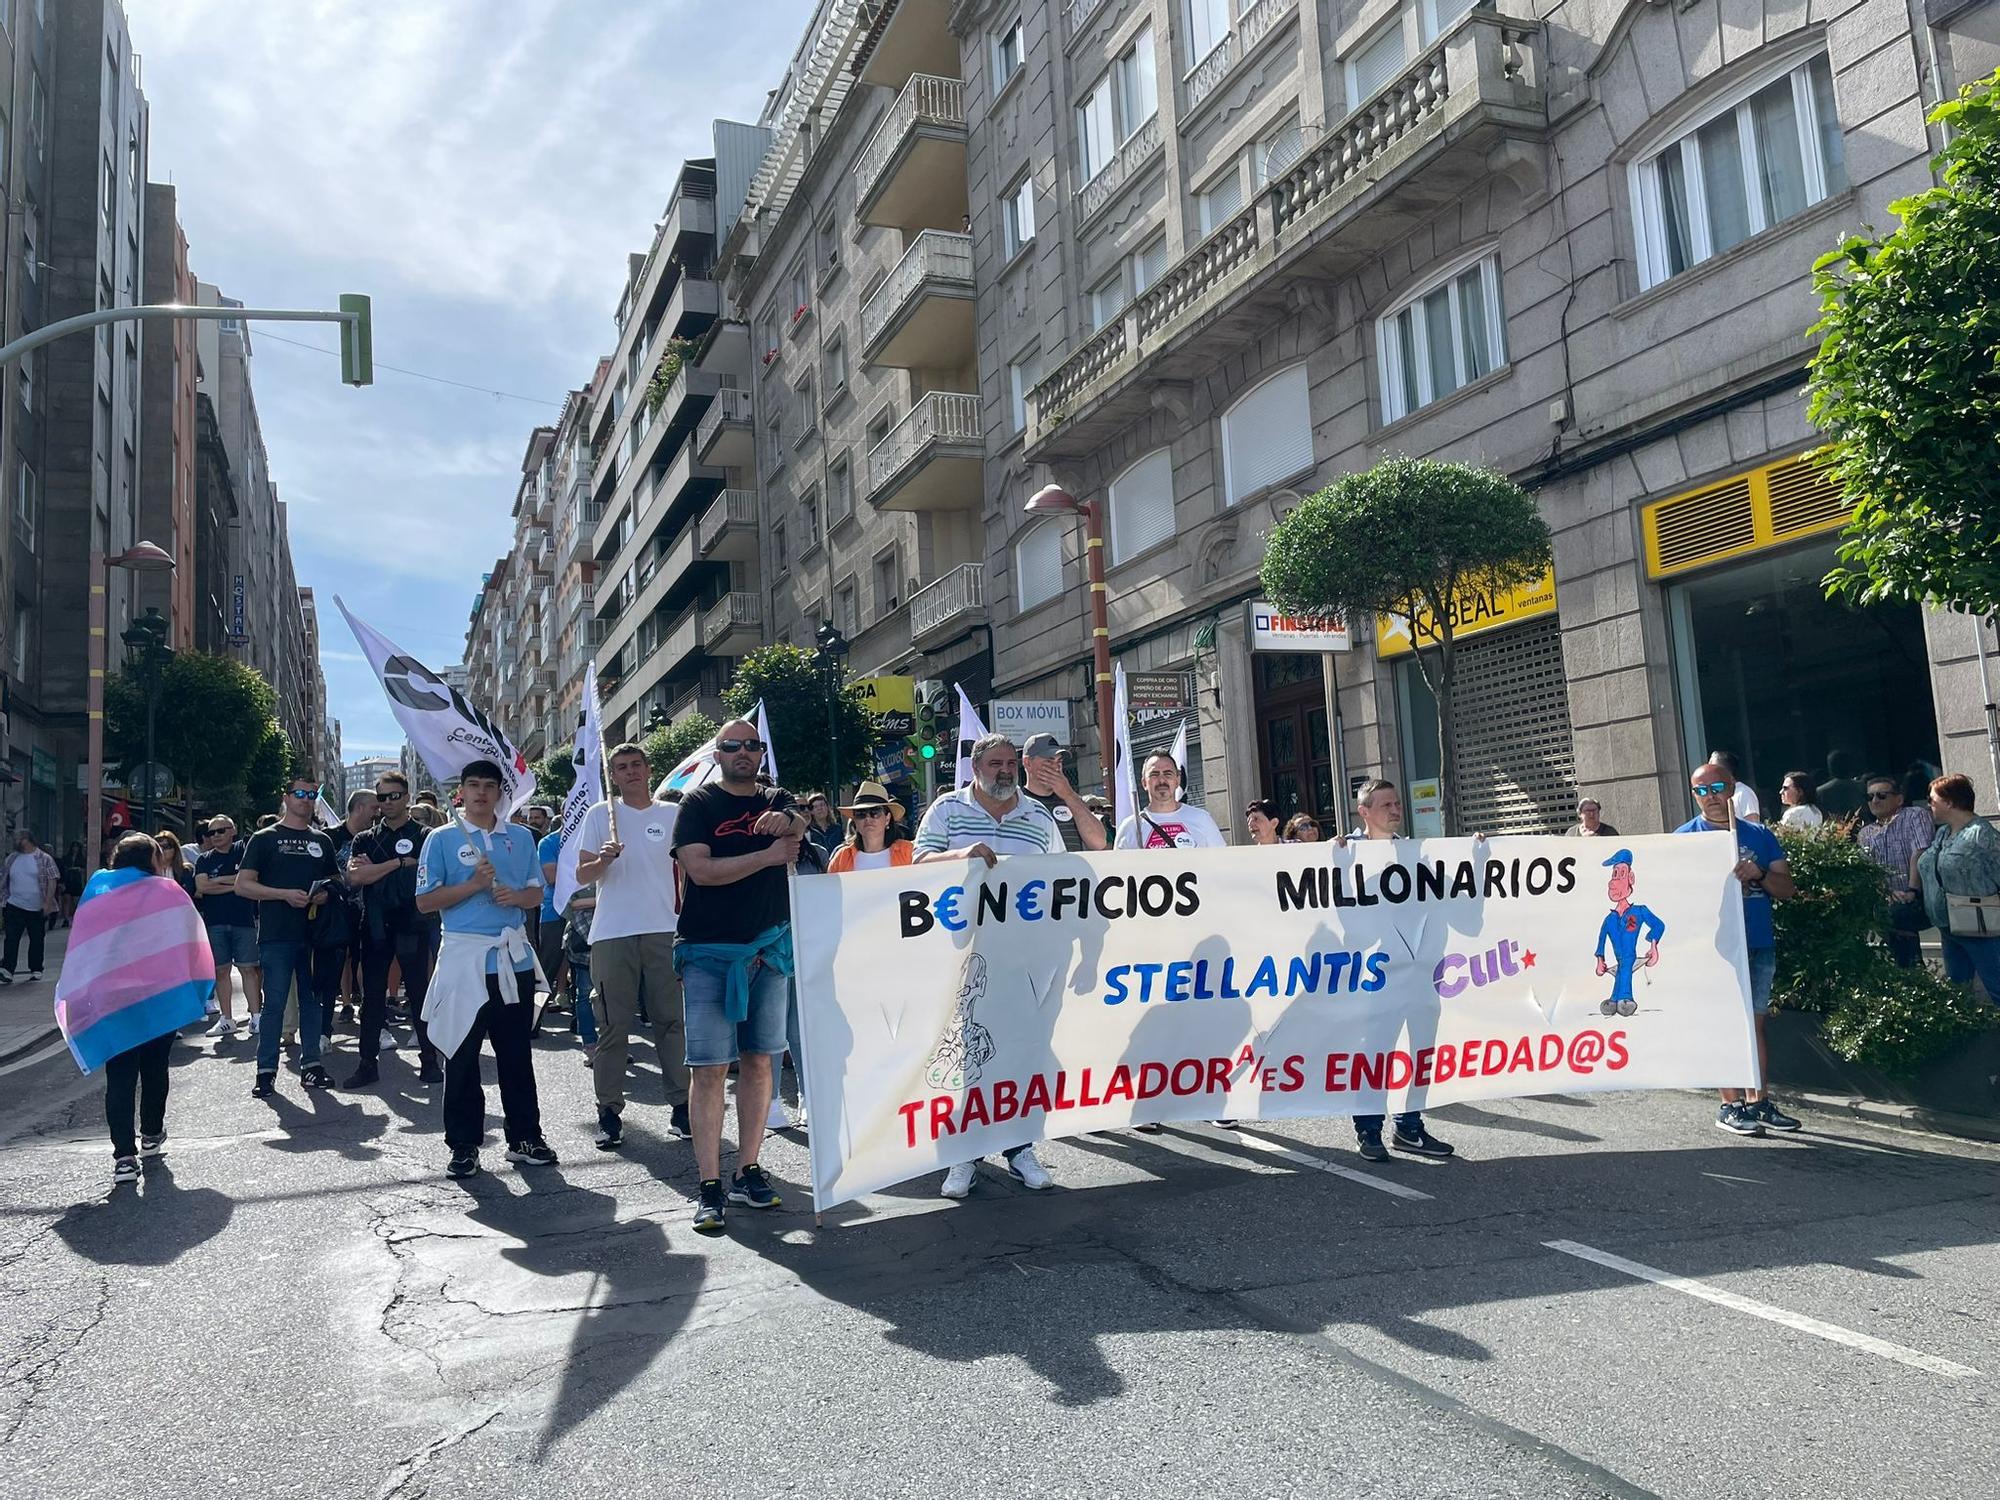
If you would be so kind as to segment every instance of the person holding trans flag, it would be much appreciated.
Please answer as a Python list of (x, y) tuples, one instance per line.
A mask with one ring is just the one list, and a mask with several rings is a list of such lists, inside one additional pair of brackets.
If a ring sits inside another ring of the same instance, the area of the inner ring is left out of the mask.
[[(163, 1153), (171, 1048), (178, 1029), (201, 1021), (214, 988), (214, 963), (205, 927), (191, 900), (174, 880), (158, 874), (160, 854), (152, 837), (130, 832), (116, 844), (108, 867), (89, 880), (80, 900), (54, 1000), (55, 1019), (76, 1061), (86, 1074), (102, 1068), (106, 1078), (106, 1116), (114, 1152), (113, 1183), (137, 1181), (141, 1158)], [(134, 1098), (138, 1102), (138, 1137), (134, 1138)]]

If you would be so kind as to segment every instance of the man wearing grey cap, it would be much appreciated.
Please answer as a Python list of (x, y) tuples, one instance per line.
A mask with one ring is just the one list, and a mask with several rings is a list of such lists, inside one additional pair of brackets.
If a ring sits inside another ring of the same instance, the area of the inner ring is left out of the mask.
[(1023, 750), (1026, 796), (1042, 805), (1056, 822), (1066, 851), (1101, 850), (1111, 846), (1103, 831), (1103, 823), (1082, 799), (1076, 796), (1061, 768), (1062, 746), (1053, 733), (1041, 732), (1029, 736)]

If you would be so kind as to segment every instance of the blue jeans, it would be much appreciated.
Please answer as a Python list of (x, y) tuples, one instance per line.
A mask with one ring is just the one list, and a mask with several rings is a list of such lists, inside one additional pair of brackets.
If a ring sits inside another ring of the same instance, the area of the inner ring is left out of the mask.
[(1942, 951), (1947, 977), (1957, 983), (1968, 983), (1976, 974), (1986, 991), (1990, 1003), (2000, 1006), (2000, 937), (1960, 937), (1945, 931), (1941, 933)]
[(257, 1072), (272, 1073), (278, 1072), (284, 1012), (296, 982), (298, 989), (298, 1009), (302, 1067), (320, 1063), (321, 1009), (312, 987), (312, 962), (310, 945), (301, 941), (264, 941), (259, 942), (259, 954), (264, 977), (263, 1019), (258, 1036)]
[(598, 1030), (591, 1001), (592, 989), (590, 964), (572, 959), (568, 964), (574, 993), (574, 1029), (584, 1045), (595, 1046), (598, 1040)]
[(785, 1050), (790, 979), (767, 964), (759, 964), (749, 980), (748, 1014), (742, 1022), (731, 1023), (725, 1011), (725, 981), (723, 975), (689, 963), (682, 972), (687, 1064), (690, 1068), (726, 1066), (737, 1061), (741, 1052), (777, 1056)]

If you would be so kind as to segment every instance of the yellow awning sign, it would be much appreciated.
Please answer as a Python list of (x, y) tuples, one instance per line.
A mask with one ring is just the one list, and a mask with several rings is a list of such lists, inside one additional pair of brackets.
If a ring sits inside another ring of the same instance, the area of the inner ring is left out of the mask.
[[(1552, 568), (1538, 579), (1503, 593), (1465, 589), (1453, 598), (1450, 621), (1455, 640), (1555, 612), (1556, 588)], [(1376, 650), (1379, 658), (1407, 654), (1414, 650), (1407, 621), (1399, 617), (1377, 616)], [(1420, 637), (1424, 646), (1435, 644), (1429, 615), (1421, 617), (1425, 632)]]

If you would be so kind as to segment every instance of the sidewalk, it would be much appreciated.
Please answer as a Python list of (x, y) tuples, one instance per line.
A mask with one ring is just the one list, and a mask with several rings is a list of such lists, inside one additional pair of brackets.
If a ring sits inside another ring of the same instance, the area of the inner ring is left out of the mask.
[(71, 929), (65, 927), (49, 934), (45, 946), (45, 965), (42, 981), (30, 983), (26, 979), (26, 941), (24, 937), (19, 971), (12, 986), (0, 987), (0, 1065), (23, 1055), (60, 1036), (54, 1018), (54, 993)]

